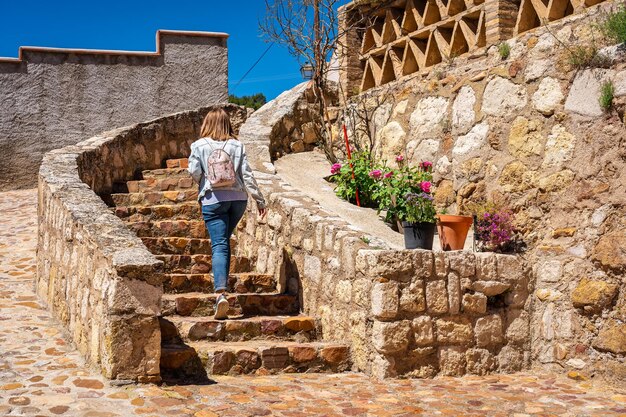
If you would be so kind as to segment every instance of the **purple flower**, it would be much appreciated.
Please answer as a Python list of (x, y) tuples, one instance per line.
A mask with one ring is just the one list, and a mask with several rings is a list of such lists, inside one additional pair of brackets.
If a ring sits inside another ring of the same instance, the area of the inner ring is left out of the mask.
[(400, 162), (404, 161), (404, 156), (402, 155), (397, 155), (395, 159), (396, 161), (396, 162), (400, 163)]
[(370, 177), (376, 179), (380, 179), (382, 175), (382, 171), (378, 169), (374, 170), (372, 170), (369, 174)]
[(338, 173), (342, 167), (342, 165), (338, 163), (336, 163), (331, 166), (331, 170), (330, 171), (333, 175)]
[(420, 187), (423, 192), (426, 193), (430, 193), (431, 191), (431, 182), (427, 181), (424, 181), (420, 183)]
[(384, 178), (389, 179), (387, 178), (391, 178), (394, 175), (393, 172), (394, 171), (389, 171), (391, 172), (387, 172), (384, 176)]

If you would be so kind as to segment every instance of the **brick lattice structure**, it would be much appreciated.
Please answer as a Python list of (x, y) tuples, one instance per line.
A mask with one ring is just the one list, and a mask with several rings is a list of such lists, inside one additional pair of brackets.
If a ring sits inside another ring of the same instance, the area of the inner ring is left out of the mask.
[(599, 3), (604, 0), (592, 0), (571, 2), (567, 0), (552, 0), (546, 4), (538, 0), (469, 0), (396, 0), (387, 2), (358, 1), (351, 3), (340, 10), (340, 37), (339, 41), (340, 79), (345, 92), (351, 95), (407, 77), (429, 72), (437, 64), (449, 62), (457, 57), (470, 53), (478, 53), (484, 48), (494, 45), (540, 26), (545, 22), (551, 22), (581, 11), (585, 8)]

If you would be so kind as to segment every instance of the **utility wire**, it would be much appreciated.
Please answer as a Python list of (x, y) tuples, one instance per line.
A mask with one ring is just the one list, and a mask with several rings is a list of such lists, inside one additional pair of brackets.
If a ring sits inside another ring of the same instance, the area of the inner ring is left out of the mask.
[(246, 77), (256, 66), (263, 58), (269, 51), (273, 46), (275, 42), (271, 42), (270, 44), (257, 60), (255, 62), (241, 78), (234, 87), (232, 93), (234, 94), (236, 90), (238, 87)]

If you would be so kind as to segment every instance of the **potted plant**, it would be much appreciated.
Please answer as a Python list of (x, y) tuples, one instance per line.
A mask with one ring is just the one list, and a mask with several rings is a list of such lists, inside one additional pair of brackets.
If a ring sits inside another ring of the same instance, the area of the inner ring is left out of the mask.
[(472, 216), (455, 215), (445, 214), (437, 214), (437, 226), (441, 247), (443, 251), (462, 250), (464, 247), (468, 232), (473, 222)]
[(435, 217), (436, 211), (433, 204), (433, 197), (430, 193), (424, 192), (419, 193), (409, 193), (405, 195), (405, 210), (402, 222), (405, 244), (405, 248), (410, 249), (418, 248), (432, 250), (435, 230)]
[(374, 193), (375, 198), (379, 203), (379, 211), (387, 210), (386, 221), (397, 220), (399, 227), (405, 238), (405, 248), (410, 249), (420, 248), (425, 249), (432, 249), (435, 226), (435, 216), (436, 212), (433, 204), (432, 181), (432, 162), (423, 162), (416, 167), (411, 167), (406, 164), (402, 155), (395, 157), (400, 168), (382, 173), (376, 172), (379, 180), (377, 189)]

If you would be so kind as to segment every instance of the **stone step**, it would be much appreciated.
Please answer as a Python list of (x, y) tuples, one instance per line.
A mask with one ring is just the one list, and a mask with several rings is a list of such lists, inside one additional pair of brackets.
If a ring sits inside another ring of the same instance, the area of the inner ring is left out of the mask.
[(262, 375), (299, 372), (344, 372), (350, 370), (351, 366), (349, 348), (343, 344), (328, 342), (321, 342), (303, 343), (283, 341), (209, 342), (193, 342), (188, 345), (162, 345), (161, 368), (165, 373), (185, 369), (192, 369), (198, 366), (198, 359), (208, 375), (228, 375), (251, 374)]
[(134, 193), (112, 194), (111, 196), (115, 205), (118, 206), (144, 206), (167, 205), (174, 205), (186, 202), (193, 202), (197, 200), (197, 190), (193, 189), (194, 190), (178, 191), (170, 191), (139, 193)]
[[(213, 277), (209, 274), (166, 274), (163, 281), (164, 291), (167, 293), (182, 293), (191, 292), (214, 293), (214, 288)], [(228, 285), (228, 291), (232, 293), (253, 293), (274, 292), (277, 288), (277, 281), (273, 275), (253, 273), (233, 273), (229, 276)]]
[(182, 158), (178, 159), (171, 159), (166, 161), (166, 167), (171, 169), (174, 168), (188, 168), (188, 158)]
[(162, 339), (163, 343), (175, 343), (181, 340), (185, 342), (202, 340), (213, 341), (239, 341), (276, 339), (303, 342), (316, 341), (318, 327), (314, 319), (307, 316), (271, 316), (237, 317), (221, 320), (203, 317), (197, 318), (172, 316), (165, 318), (161, 318)]
[(185, 168), (160, 168), (162, 169), (146, 170), (142, 171), (142, 175), (144, 179), (148, 179), (155, 178), (153, 179), (174, 178), (189, 178), (189, 171)]
[(128, 192), (132, 193), (141, 192), (169, 191), (182, 190), (189, 190), (197, 187), (190, 175), (186, 177), (151, 178), (142, 180), (132, 181), (128, 181), (127, 183)]
[[(141, 239), (148, 250), (154, 254), (159, 255), (176, 254), (180, 255), (199, 254), (211, 255), (211, 243), (210, 239), (175, 237), (141, 237)], [(236, 241), (231, 239), (231, 248), (233, 248)]]
[[(266, 315), (270, 316), (299, 314), (298, 297), (294, 295), (271, 293), (246, 293), (244, 294), (231, 294), (227, 295), (230, 307), (228, 314), (231, 316), (249, 316)], [(197, 293), (171, 294), (163, 294), (161, 301), (161, 316), (170, 316), (174, 315), (199, 317), (202, 316), (213, 316), (215, 313), (215, 302), (217, 294)]]
[(134, 206), (119, 206), (114, 208), (114, 212), (117, 217), (130, 222), (168, 220), (202, 220), (201, 207), (196, 201), (192, 202), (184, 203), (174, 205)]
[(164, 264), (163, 272), (167, 274), (205, 274), (210, 272), (212, 264), (210, 255), (202, 254), (195, 255), (155, 255), (157, 259), (162, 260)]
[(181, 237), (201, 239), (207, 239), (209, 236), (204, 221), (200, 220), (158, 220), (150, 222), (127, 222), (128, 228), (134, 232), (139, 237)]

